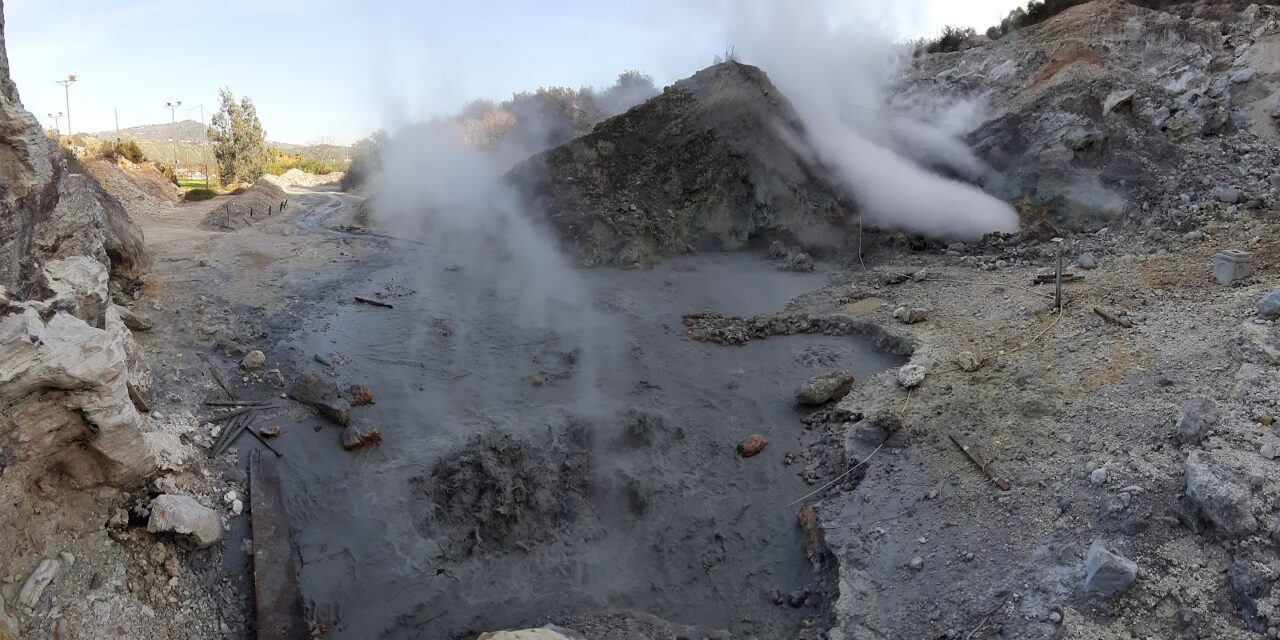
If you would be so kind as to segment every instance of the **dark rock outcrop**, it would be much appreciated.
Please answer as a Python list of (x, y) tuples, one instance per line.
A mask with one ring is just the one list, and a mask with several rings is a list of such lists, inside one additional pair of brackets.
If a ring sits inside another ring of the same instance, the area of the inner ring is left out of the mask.
[(827, 247), (844, 240), (842, 225), (851, 206), (794, 147), (804, 134), (794, 110), (759, 68), (728, 61), (703, 70), (666, 88), (663, 93), (620, 115), (600, 123), (588, 134), (526, 160), (508, 172), (507, 180), (546, 217), (572, 251), (586, 264), (644, 265), (654, 263), (663, 256), (700, 250), (736, 250), (753, 242), (784, 238), (808, 249)]
[(89, 256), (109, 265), (113, 276), (132, 280), (146, 271), (149, 265), (141, 230), (134, 224), (118, 201), (103, 190), (92, 178), (76, 172), (54, 142), (46, 137), (36, 118), (22, 106), (16, 87), (10, 78), (8, 58), (4, 48), (3, 21), (0, 17), (0, 285), (17, 299), (42, 299), (48, 295), (42, 272), (43, 262), (75, 256)]

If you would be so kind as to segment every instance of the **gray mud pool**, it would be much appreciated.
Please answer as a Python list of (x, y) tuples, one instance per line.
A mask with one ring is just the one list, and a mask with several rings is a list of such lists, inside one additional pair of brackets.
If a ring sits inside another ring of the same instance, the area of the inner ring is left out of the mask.
[[(817, 613), (816, 595), (800, 608), (774, 604), (769, 594), (817, 591), (819, 577), (805, 554), (792, 501), (812, 488), (798, 477), (803, 465), (784, 465), (787, 452), (799, 452), (802, 412), (794, 406), (794, 389), (810, 375), (842, 367), (862, 379), (899, 362), (852, 337), (793, 336), (728, 347), (696, 342), (684, 337), (682, 315), (702, 311), (744, 315), (776, 311), (793, 297), (824, 285), (826, 273), (784, 273), (748, 254), (717, 254), (671, 260), (652, 270), (572, 270), (573, 286), (581, 292), (570, 302), (528, 303), (526, 287), (487, 286), (491, 279), (416, 247), (325, 297), (380, 296), (395, 309), (346, 304), (295, 332), (279, 349), (290, 361), (305, 362), (318, 352), (332, 361), (340, 383), (370, 386), (377, 404), (355, 410), (355, 417), (380, 426), (383, 444), (349, 453), (338, 446), (339, 428), (316, 421), (286, 427), (291, 453), (280, 462), (286, 501), (300, 556), (302, 591), (321, 619), (334, 622), (329, 638), (469, 638), (482, 631), (537, 626), (585, 611), (622, 610), (645, 612), (682, 625), (780, 638)], [(770, 441), (761, 455), (743, 460), (734, 445), (756, 432)]]

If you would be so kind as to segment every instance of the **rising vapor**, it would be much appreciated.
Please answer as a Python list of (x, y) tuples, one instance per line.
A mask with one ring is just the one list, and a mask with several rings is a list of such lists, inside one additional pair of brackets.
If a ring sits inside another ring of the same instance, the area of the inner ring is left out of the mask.
[(985, 167), (956, 135), (970, 117), (957, 117), (974, 106), (952, 103), (937, 120), (901, 118), (891, 113), (890, 86), (910, 57), (910, 50), (869, 22), (851, 22), (849, 16), (882, 14), (879, 3), (866, 0), (839, 3), (829, 0), (791, 4), (759, 0), (735, 4), (728, 34), (742, 61), (760, 66), (794, 106), (806, 128), (807, 140), (792, 139), (799, 150), (828, 168), (857, 201), (866, 221), (881, 227), (897, 228), (938, 238), (973, 239), (991, 231), (1016, 232), (1019, 218), (1010, 206), (973, 185), (944, 177), (925, 167), (939, 167), (970, 180), (985, 176)]

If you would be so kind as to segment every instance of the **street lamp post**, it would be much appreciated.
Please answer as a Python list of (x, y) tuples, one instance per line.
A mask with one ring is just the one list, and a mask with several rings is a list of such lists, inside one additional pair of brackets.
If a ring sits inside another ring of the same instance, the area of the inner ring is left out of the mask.
[(68, 135), (72, 135), (73, 131), (72, 129), (71, 116), (69, 105), (69, 86), (77, 81), (77, 76), (74, 74), (69, 74), (65, 80), (54, 81), (58, 84), (64, 86), (65, 108), (65, 112), (68, 123)]
[(59, 120), (65, 115), (61, 112), (55, 113), (49, 113), (48, 116), (54, 121), (55, 127), (55, 131), (59, 136), (61, 135), (60, 131)]
[(171, 120), (172, 142), (174, 157), (174, 168), (176, 173), (179, 163), (176, 139), (176, 111), (183, 103), (180, 101), (166, 103), (166, 107), (171, 110)]

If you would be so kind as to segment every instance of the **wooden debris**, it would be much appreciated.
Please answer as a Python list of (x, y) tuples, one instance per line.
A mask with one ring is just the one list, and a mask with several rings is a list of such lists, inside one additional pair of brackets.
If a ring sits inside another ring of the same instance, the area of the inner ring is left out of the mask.
[(1134, 323), (1124, 318), (1118, 316), (1100, 307), (1093, 307), (1093, 311), (1107, 321), (1125, 328), (1132, 328)]
[(250, 481), (252, 548), (256, 631), (258, 640), (308, 640), (312, 637), (306, 621), (295, 561), (295, 550), (282, 494), (279, 471), (273, 459), (264, 457), (255, 452), (250, 455)]
[(209, 423), (215, 423), (240, 415), (253, 411), (263, 411), (279, 409), (281, 407), (274, 405), (253, 405), (244, 407), (205, 418), (199, 418), (200, 424)]
[[(1056, 274), (1044, 274), (1035, 276), (1031, 284), (1033, 285), (1056, 284)], [(1062, 283), (1068, 283), (1086, 280), (1084, 276), (1080, 276), (1068, 273), (1062, 274)]]
[(150, 413), (150, 409), (149, 405), (132, 383), (127, 383), (127, 389), (128, 395), (132, 403), (139, 412), (144, 413)]
[(239, 396), (228, 383), (216, 366), (207, 356), (202, 356), (208, 365), (215, 380), (228, 396), (233, 400), (238, 400)]
[(998, 476), (992, 471), (990, 463), (984, 460), (980, 453), (965, 441), (961, 436), (954, 432), (950, 432), (949, 436), (986, 476), (1002, 490), (1009, 491), (1011, 487), (1009, 480)]
[(211, 450), (210, 458), (215, 458), (225, 451), (238, 437), (241, 433), (251, 425), (254, 415), (250, 412), (239, 418), (234, 423), (234, 429), (229, 425), (227, 431), (227, 435), (215, 448)]
[(205, 401), (203, 406), (220, 407), (258, 407), (267, 405), (272, 401)]
[(368, 305), (389, 309), (393, 309), (393, 305), (379, 301), (358, 296), (353, 297), (356, 302)]
[(248, 432), (258, 440), (261, 444), (274, 453), (276, 457), (283, 457), (284, 454), (274, 447), (258, 430), (252, 429), (248, 429)]

